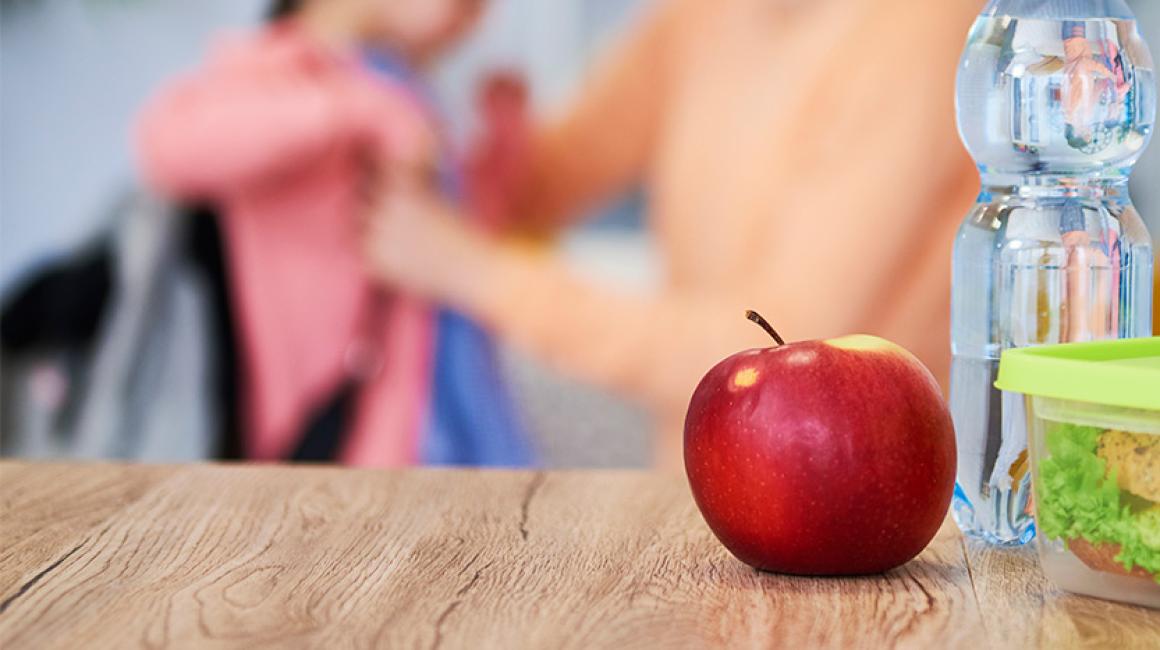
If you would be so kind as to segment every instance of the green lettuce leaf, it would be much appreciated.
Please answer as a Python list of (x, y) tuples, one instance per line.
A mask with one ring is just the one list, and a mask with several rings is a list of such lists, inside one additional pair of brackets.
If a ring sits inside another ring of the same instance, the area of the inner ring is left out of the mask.
[(1122, 549), (1115, 559), (1129, 569), (1138, 565), (1158, 578), (1156, 582), (1160, 582), (1160, 508), (1155, 507), (1131, 516), (1125, 523), (1123, 534), (1121, 539)]

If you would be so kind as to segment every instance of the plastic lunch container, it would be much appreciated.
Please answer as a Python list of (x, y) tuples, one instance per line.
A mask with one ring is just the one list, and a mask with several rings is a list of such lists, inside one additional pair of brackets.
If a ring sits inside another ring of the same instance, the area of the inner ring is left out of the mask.
[(1046, 576), (1066, 591), (1160, 608), (1160, 337), (1155, 338), (1057, 345), (1007, 350), (1002, 355), (996, 388), (1026, 395), (1038, 553)]

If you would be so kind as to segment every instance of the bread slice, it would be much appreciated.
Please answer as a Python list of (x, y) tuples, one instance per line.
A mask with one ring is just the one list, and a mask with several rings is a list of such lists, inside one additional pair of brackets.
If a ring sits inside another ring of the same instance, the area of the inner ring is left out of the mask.
[(1114, 559), (1120, 552), (1121, 548), (1119, 544), (1106, 542), (1095, 544), (1083, 539), (1068, 540), (1068, 549), (1087, 566), (1093, 570), (1122, 576), (1152, 580), (1155, 579), (1151, 573), (1138, 566), (1129, 571)]
[(1100, 436), (1096, 453), (1106, 461), (1109, 473), (1114, 471), (1120, 488), (1156, 503), (1160, 503), (1160, 436), (1138, 434), (1115, 430), (1107, 430)]

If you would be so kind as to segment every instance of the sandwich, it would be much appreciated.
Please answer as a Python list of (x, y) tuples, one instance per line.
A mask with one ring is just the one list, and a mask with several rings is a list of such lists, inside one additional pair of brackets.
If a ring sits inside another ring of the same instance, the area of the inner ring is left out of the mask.
[(1160, 583), (1160, 436), (1063, 423), (1052, 425), (1046, 436), (1047, 455), (1039, 464), (1036, 488), (1038, 532), (1047, 540), (1063, 540), (1067, 549), (1092, 570)]

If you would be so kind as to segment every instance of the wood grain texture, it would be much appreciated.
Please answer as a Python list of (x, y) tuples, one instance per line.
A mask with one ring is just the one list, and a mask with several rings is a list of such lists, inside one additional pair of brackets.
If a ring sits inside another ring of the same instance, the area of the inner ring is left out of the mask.
[(1058, 648), (1063, 647), (1160, 649), (1160, 612), (1069, 594), (1053, 586), (1039, 570), (1034, 548), (998, 549), (973, 541), (965, 545), (983, 615), (988, 623), (989, 640), (993, 644), (1005, 644), (1026, 648)]
[(950, 522), (920, 558), (882, 577), (813, 579), (759, 573), (734, 560), (707, 531), (681, 477), (632, 472), (508, 472), (425, 470), (390, 472), (312, 468), (223, 466), (145, 467), (1, 463), (0, 473), (0, 632), (0, 648), (316, 647), (320, 648), (865, 647), (1160, 647), (1160, 613), (1061, 594), (1042, 579), (1033, 555), (967, 545)]
[(98, 464), (76, 465), (26, 465), (0, 464), (0, 608), (5, 596), (14, 592), (31, 577), (24, 575), (28, 568), (47, 564), (67, 553), (110, 516), (141, 496), (155, 483), (173, 470), (161, 467), (135, 468)]

